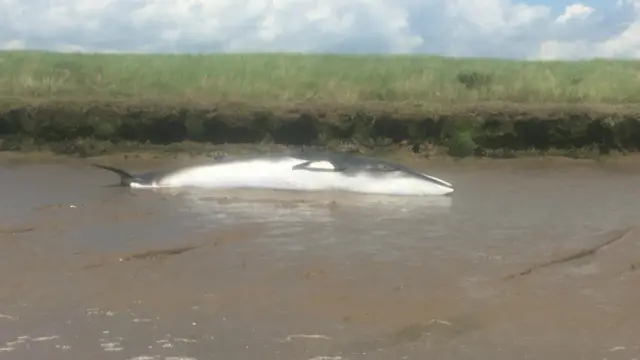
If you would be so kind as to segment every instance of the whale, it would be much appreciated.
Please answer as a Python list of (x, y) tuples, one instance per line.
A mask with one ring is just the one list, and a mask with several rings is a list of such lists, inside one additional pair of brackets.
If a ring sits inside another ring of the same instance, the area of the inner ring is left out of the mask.
[(125, 170), (111, 166), (93, 163), (93, 166), (116, 173), (120, 178), (120, 186), (143, 189), (182, 188), (223, 189), (257, 189), (315, 191), (339, 191), (385, 195), (413, 196), (432, 195), (451, 195), (454, 191), (453, 185), (446, 181), (399, 163), (354, 154), (326, 152), (300, 151), (296, 152), (291, 152), (219, 158), (207, 163), (181, 167), (170, 170), (163, 170), (137, 174), (132, 174)]

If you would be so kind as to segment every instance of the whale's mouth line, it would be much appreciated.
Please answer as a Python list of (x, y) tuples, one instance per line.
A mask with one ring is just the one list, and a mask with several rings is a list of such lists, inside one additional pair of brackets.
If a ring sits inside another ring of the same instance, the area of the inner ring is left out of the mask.
[(425, 174), (421, 174), (424, 178), (429, 180), (440, 185), (444, 186), (453, 190), (453, 185), (450, 183), (436, 177)]
[(412, 170), (402, 169), (394, 169), (392, 170), (386, 170), (381, 172), (381, 174), (390, 172), (394, 172), (408, 176), (412, 176), (419, 179), (423, 180), (427, 180), (427, 181), (453, 190), (454, 188), (452, 184), (446, 181), (431, 175), (428, 175), (424, 173)]

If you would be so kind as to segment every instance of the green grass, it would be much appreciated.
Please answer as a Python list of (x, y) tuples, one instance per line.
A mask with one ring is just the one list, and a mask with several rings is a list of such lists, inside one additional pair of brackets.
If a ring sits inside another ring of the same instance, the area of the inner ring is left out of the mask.
[(300, 102), (307, 103), (366, 104), (370, 103), (401, 104), (413, 103), (450, 105), (502, 102), (536, 104), (627, 104), (640, 103), (640, 62), (598, 60), (578, 62), (543, 62), (482, 59), (457, 59), (428, 56), (364, 56), (256, 54), (239, 55), (127, 55), (69, 54), (34, 52), (0, 52), (0, 97), (6, 99), (16, 98), (25, 100), (52, 99), (137, 100), (141, 99), (183, 102), (205, 102), (236, 101), (275, 105)]

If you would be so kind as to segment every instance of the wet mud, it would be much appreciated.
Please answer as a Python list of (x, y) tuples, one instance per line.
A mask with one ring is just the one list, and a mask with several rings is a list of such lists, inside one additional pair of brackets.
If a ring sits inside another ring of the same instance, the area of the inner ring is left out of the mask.
[[(640, 359), (640, 318), (634, 315), (640, 299), (640, 191), (640, 169), (624, 164), (534, 162), (444, 163), (415, 160), (413, 164), (456, 185), (454, 196), (424, 199), (324, 193), (313, 194), (272, 191), (154, 191), (107, 187), (118, 179), (77, 159), (63, 162), (0, 165), (0, 272), (0, 359), (79, 359), (96, 358), (180, 360), (203, 359), (290, 359), (313, 360), (375, 359)], [(123, 162), (132, 171), (159, 167), (160, 162)]]
[(542, 263), (536, 264), (517, 274), (510, 275), (506, 278), (511, 279), (517, 276), (521, 276), (528, 275), (540, 269), (560, 264), (563, 264), (572, 261), (582, 259), (586, 257), (595, 255), (600, 250), (614, 243), (615, 242), (623, 239), (632, 232), (633, 228), (629, 228), (621, 231), (617, 231), (613, 234), (607, 234), (609, 239), (607, 239), (604, 243), (600, 244), (580, 250), (575, 251), (567, 255)]

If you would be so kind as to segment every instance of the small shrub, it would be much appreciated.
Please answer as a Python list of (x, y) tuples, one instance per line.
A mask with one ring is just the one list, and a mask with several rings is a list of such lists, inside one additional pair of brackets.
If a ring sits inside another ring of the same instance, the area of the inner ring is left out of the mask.
[(493, 81), (493, 75), (491, 74), (478, 72), (474, 71), (468, 72), (464, 71), (457, 74), (457, 78), (458, 82), (462, 83), (468, 89), (475, 89), (487, 86)]
[(449, 140), (449, 145), (448, 154), (455, 157), (467, 157), (473, 155), (475, 152), (477, 145), (473, 139), (473, 131), (462, 131), (454, 134)]

